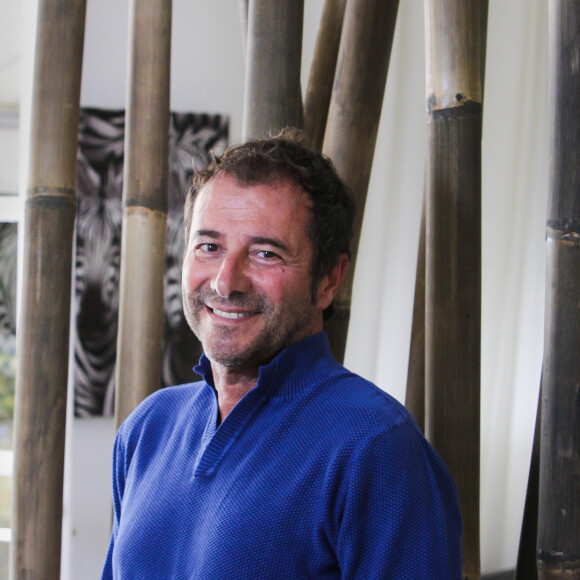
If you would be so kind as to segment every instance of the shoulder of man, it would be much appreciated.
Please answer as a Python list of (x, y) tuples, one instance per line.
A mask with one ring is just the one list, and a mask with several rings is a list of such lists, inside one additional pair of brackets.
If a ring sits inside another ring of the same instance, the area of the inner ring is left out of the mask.
[(404, 424), (413, 430), (418, 428), (411, 414), (400, 402), (387, 392), (368, 380), (352, 372), (342, 366), (338, 371), (333, 373), (327, 381), (321, 381), (317, 387), (322, 401), (322, 406), (326, 408), (331, 416), (341, 415), (346, 421), (351, 420), (356, 422), (360, 429), (364, 427), (372, 432), (376, 429), (380, 431), (388, 430), (392, 426)]
[(199, 381), (160, 389), (150, 395), (139, 404), (125, 420), (119, 429), (118, 436), (127, 440), (145, 430), (151, 430), (163, 425), (174, 424), (184, 412), (195, 412), (196, 407), (204, 403), (199, 399), (205, 399), (204, 394), (210, 395), (209, 390), (203, 381)]

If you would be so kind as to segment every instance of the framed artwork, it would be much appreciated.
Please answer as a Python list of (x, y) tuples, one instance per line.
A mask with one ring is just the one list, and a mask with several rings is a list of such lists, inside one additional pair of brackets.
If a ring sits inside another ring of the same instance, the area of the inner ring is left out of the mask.
[[(74, 301), (73, 305), (76, 331), (74, 349), (75, 416), (81, 417), (112, 414), (114, 410), (115, 368), (119, 290), (122, 215), (122, 189), (124, 146), (124, 110), (81, 109), (77, 172), (77, 211)], [(163, 359), (160, 387), (179, 384), (197, 379), (192, 369), (201, 354), (201, 347), (185, 321), (181, 299), (181, 271), (184, 246), (183, 221), (183, 206), (193, 168), (201, 168), (209, 162), (211, 150), (221, 151), (226, 147), (228, 138), (228, 120), (227, 116), (187, 113), (170, 113), (169, 191), (164, 299)]]
[(12, 419), (13, 415), (15, 380), (16, 374), (16, 288), (17, 266), (17, 224), (9, 222), (0, 222), (0, 420)]

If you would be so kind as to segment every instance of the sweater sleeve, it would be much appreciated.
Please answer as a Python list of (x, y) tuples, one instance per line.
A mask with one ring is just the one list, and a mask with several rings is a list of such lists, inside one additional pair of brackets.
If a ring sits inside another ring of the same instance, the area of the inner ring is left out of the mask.
[(121, 506), (124, 490), (126, 473), (125, 450), (122, 439), (122, 429), (116, 435), (113, 452), (113, 465), (112, 478), (113, 500), (114, 516), (111, 536), (108, 551), (101, 579), (104, 580), (113, 580), (113, 568), (112, 559), (121, 513)]
[(447, 580), (461, 578), (461, 539), (462, 525), (455, 486), (445, 465), (411, 422), (402, 421), (369, 438), (352, 458), (347, 483), (343, 490), (337, 548), (337, 555), (343, 579), (397, 579), (422, 578)]

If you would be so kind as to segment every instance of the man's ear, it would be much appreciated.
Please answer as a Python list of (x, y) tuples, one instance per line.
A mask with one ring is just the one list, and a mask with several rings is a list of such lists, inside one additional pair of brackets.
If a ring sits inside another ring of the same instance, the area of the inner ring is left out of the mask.
[(317, 293), (317, 306), (322, 310), (326, 309), (332, 302), (337, 293), (341, 283), (345, 275), (349, 260), (348, 254), (341, 254), (336, 265), (326, 274), (322, 278), (318, 286)]

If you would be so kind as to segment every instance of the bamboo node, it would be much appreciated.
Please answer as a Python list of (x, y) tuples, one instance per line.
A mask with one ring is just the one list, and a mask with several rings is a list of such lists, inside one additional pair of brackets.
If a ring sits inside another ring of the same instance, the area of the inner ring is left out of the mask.
[(458, 109), (465, 110), (465, 112), (482, 112), (482, 102), (478, 100), (472, 99), (464, 93), (458, 92), (456, 94), (452, 95), (445, 94), (438, 97), (433, 93), (428, 96), (426, 104), (427, 104), (427, 111), (430, 113), (452, 109)]
[(546, 228), (546, 237), (550, 239), (565, 241), (580, 245), (580, 220), (573, 218), (562, 218), (560, 219), (552, 219), (547, 221)]
[(76, 199), (75, 190), (71, 188), (53, 187), (46, 186), (42, 187), (36, 187), (28, 189), (27, 203), (35, 205), (40, 205), (48, 207), (53, 206), (61, 207), (64, 205), (69, 205), (76, 206)]
[(45, 186), (40, 187), (34, 187), (29, 189), (28, 193), (29, 197), (38, 197), (42, 196), (55, 197), (75, 197), (75, 190), (71, 188), (55, 187)]
[(167, 214), (167, 198), (154, 195), (148, 195), (150, 196), (134, 197), (128, 198), (123, 200), (123, 207), (128, 210), (132, 209), (135, 210), (145, 210)]
[(572, 232), (562, 235), (562, 240), (571, 241), (580, 241), (580, 234), (579, 234), (575, 232)]
[[(575, 575), (580, 569), (580, 553), (549, 552), (538, 548), (537, 559), (538, 570), (543, 570), (556, 572), (556, 571), (564, 573), (563, 578), (570, 577), (578, 577)], [(568, 576), (569, 572), (573, 574), (572, 576)]]

